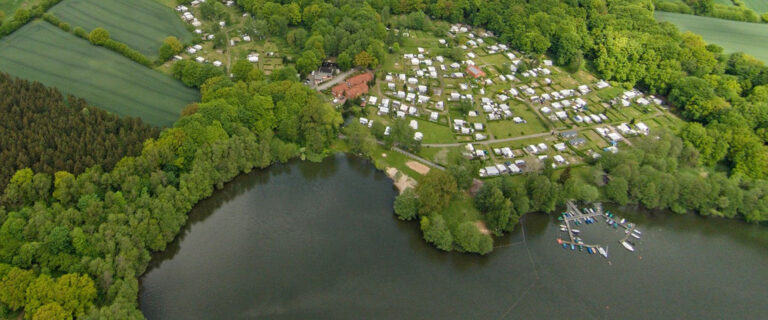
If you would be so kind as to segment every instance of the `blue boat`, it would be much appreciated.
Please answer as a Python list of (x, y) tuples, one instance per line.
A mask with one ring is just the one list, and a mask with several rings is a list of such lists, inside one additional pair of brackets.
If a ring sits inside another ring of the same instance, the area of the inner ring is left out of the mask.
[(575, 245), (571, 244), (571, 249), (574, 250), (575, 250)]
[(593, 254), (594, 253), (592, 249), (593, 248), (587, 248), (587, 250), (589, 254)]
[(564, 243), (562, 244), (563, 248), (567, 248), (567, 245), (568, 244)]

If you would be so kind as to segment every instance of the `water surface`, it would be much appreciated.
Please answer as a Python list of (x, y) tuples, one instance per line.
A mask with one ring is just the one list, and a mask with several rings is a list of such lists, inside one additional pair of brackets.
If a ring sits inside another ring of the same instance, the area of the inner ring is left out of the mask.
[(602, 224), (581, 227), (585, 242), (600, 242), (609, 246), (610, 260), (560, 248), (555, 241), (560, 231), (553, 216), (528, 215), (514, 233), (497, 241), (498, 248), (488, 257), (440, 252), (422, 241), (417, 223), (397, 221), (391, 211), (395, 194), (390, 179), (363, 160), (338, 155), (321, 163), (294, 162), (239, 177), (196, 207), (183, 234), (164, 252), (157, 255), (142, 282), (140, 307), (148, 319), (507, 319), (555, 318), (666, 319), (693, 318), (718, 319), (768, 319), (768, 230), (736, 221), (684, 216), (635, 213), (628, 209), (614, 209), (639, 224), (644, 239), (637, 242), (637, 252), (629, 253), (616, 242), (622, 234)]

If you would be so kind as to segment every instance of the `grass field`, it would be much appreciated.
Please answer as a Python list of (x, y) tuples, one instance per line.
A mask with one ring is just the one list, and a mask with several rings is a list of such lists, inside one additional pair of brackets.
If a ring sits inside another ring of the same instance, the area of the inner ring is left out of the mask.
[(28, 8), (41, 0), (0, 0), (0, 11), (2, 11), (8, 16), (13, 16), (13, 15), (17, 8), (23, 7)]
[(109, 31), (112, 38), (123, 43), (147, 56), (156, 57), (163, 39), (168, 36), (175, 36), (183, 42), (191, 40), (192, 36), (181, 19), (171, 9), (156, 1), (150, 0), (133, 0), (129, 1), (107, 0), (64, 0), (49, 11), (57, 17), (73, 26), (79, 26), (89, 31), (97, 27), (102, 27)]
[(743, 0), (747, 7), (755, 11), (758, 15), (768, 12), (768, 1), (766, 0)]
[(656, 19), (660, 21), (667, 21), (673, 23), (682, 31), (691, 31), (701, 35), (706, 42), (720, 45), (728, 52), (744, 52), (753, 56), (763, 61), (768, 61), (768, 25), (764, 24), (741, 22), (698, 16), (657, 11), (655, 14)]
[(92, 45), (45, 22), (38, 21), (30, 23), (12, 34), (0, 40), (0, 71), (55, 87), (66, 93), (84, 98), (90, 103), (116, 114), (139, 117), (154, 125), (169, 126), (179, 117), (181, 109), (189, 103), (199, 100), (199, 92), (184, 86), (170, 77), (140, 65), (112, 51)]

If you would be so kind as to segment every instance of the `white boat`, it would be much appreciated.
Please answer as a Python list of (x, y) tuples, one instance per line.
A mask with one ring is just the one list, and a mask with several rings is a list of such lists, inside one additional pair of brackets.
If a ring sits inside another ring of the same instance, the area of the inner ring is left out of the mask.
[(632, 252), (634, 252), (634, 250), (635, 250), (633, 246), (625, 241), (622, 241), (621, 244), (628, 250)]
[(562, 224), (561, 223), (560, 228), (566, 228), (566, 226)]
[(608, 256), (607, 249), (602, 247), (597, 247), (598, 252), (603, 256), (606, 258), (608, 258)]
[(571, 229), (571, 231), (575, 234), (581, 233), (580, 232), (580, 230), (576, 229)]
[(635, 239), (640, 239), (640, 236), (634, 233), (632, 233), (631, 236), (637, 238)]
[(625, 217), (624, 219), (623, 217), (620, 222), (620, 224), (624, 224), (626, 221)]
[(639, 234), (637, 235), (641, 235), (643, 233), (637, 229), (633, 229), (633, 232)]

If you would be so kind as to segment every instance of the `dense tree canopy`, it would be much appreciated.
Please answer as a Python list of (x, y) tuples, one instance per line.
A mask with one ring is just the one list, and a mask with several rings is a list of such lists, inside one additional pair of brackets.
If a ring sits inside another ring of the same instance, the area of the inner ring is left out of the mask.
[(141, 150), (144, 140), (158, 136), (158, 129), (143, 124), (139, 118), (121, 118), (94, 107), (86, 105), (83, 100), (72, 98), (65, 100), (62, 94), (55, 89), (45, 87), (38, 83), (12, 78), (5, 74), (0, 74), (0, 188), (4, 190), (11, 177), (18, 169), (31, 168), (37, 173), (52, 175), (59, 170), (79, 174), (87, 168), (98, 165), (109, 171), (122, 157), (137, 155)]
[[(185, 115), (156, 139), (146, 139), (140, 154), (125, 157), (109, 170), (104, 170), (105, 166), (93, 166), (76, 175), (62, 171), (54, 175), (29, 169), (17, 170), (3, 194), (8, 206), (0, 208), (0, 305), (2, 310), (24, 310), (27, 318), (43, 319), (60, 315), (79, 317), (124, 319), (142, 317), (137, 309), (138, 277), (145, 271), (152, 251), (162, 250), (176, 235), (185, 222), (187, 213), (194, 204), (240, 173), (278, 161), (285, 161), (300, 154), (310, 159), (319, 159), (326, 153), (331, 142), (337, 135), (342, 120), (338, 112), (311, 89), (295, 81), (264, 81), (234, 82), (224, 77), (212, 77), (201, 85), (202, 102), (186, 110)], [(13, 107), (30, 88), (42, 93), (31, 99), (49, 108), (45, 121), (66, 123), (68, 129), (96, 129), (99, 123), (72, 125), (78, 118), (52, 107), (63, 108), (60, 94), (36, 84), (28, 84), (1, 96)], [(83, 140), (85, 136), (71, 145), (80, 147), (103, 143)], [(42, 131), (49, 137), (67, 137), (60, 132)], [(13, 116), (16, 124), (27, 124), (10, 112), (3, 114)], [(99, 114), (87, 108), (91, 118)], [(8, 270), (3, 264), (12, 265), (15, 269)], [(80, 102), (77, 111), (85, 107)], [(24, 155), (33, 153), (20, 151)]]

